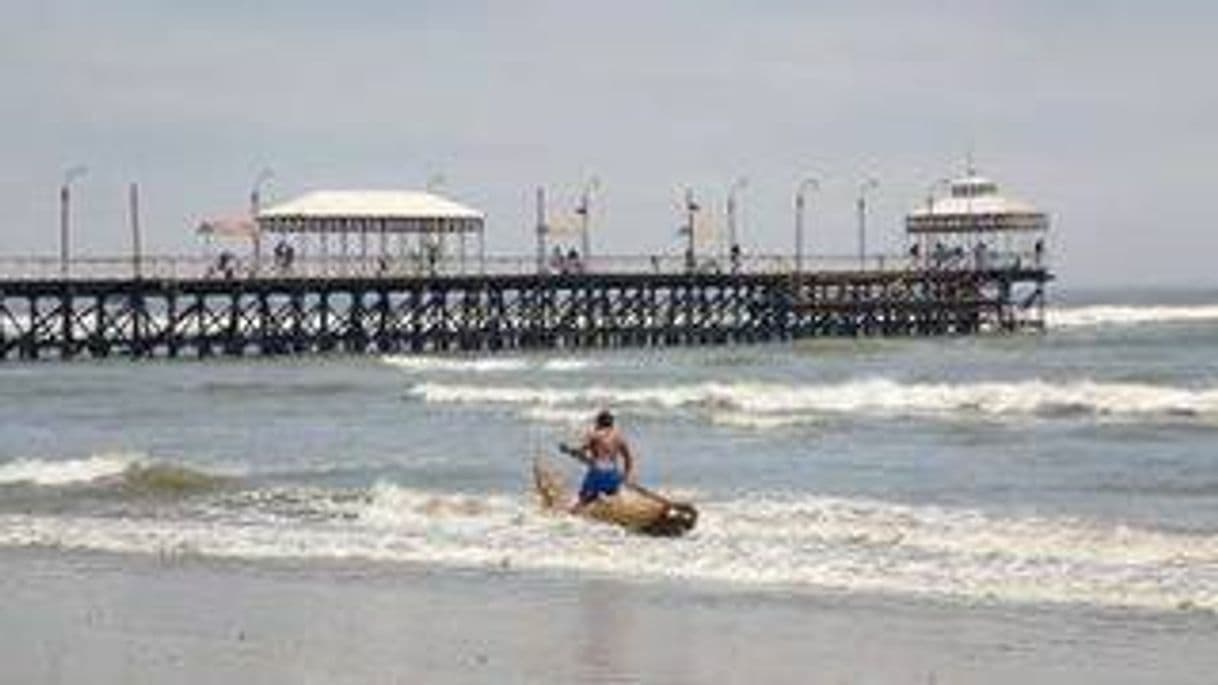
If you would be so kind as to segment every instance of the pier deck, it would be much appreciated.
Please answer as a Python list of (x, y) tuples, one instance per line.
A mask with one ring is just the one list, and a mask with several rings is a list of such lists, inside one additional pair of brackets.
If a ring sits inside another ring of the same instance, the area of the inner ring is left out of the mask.
[(1046, 269), (1015, 267), (989, 269), (888, 269), (794, 273), (787, 271), (735, 273), (614, 272), (558, 274), (307, 276), (107, 278), (0, 278), (0, 361), (120, 357), (192, 357), (328, 353), (406, 353), (749, 343), (823, 336), (941, 336), (1013, 331), (1043, 326), (1044, 289), (1051, 276)]

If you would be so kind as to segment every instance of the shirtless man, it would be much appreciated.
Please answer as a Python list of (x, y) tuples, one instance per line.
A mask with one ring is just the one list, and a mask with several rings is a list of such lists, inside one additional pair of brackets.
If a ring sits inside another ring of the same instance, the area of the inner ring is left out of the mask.
[[(577, 511), (602, 496), (616, 494), (624, 480), (631, 483), (635, 481), (634, 457), (624, 436), (615, 428), (613, 414), (607, 410), (602, 410), (595, 418), (594, 426), (588, 433), (580, 449), (582, 453), (592, 459), (580, 489), (579, 499), (573, 510)], [(619, 458), (623, 467), (619, 469)]]

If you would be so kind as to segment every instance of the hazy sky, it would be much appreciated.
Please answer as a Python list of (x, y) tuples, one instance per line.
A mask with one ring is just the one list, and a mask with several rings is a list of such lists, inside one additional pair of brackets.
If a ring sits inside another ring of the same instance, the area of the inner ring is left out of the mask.
[(848, 254), (854, 241), (852, 198), (865, 175), (880, 179), (870, 223), (875, 243), (898, 248), (903, 217), (936, 178), (959, 172), (970, 146), (982, 171), (1052, 214), (1052, 245), (1062, 283), (1218, 284), (1218, 217), (1207, 204), (1218, 192), (1218, 4), (1210, 2), (1043, 1), (1003, 2), (536, 2), (521, 0), (500, 3), (300, 0), (212, 1), (206, 9), (162, 0), (3, 0), (0, 4), (0, 204), (5, 209), (2, 255), (56, 252), (57, 190), (65, 168), (83, 162), (91, 171), (75, 185), (77, 246), (92, 255), (126, 250), (125, 185), (141, 182), (147, 242), (154, 251), (194, 251), (193, 226), (201, 217), (240, 210), (260, 168), (273, 167), (270, 200), (326, 187), (422, 187), (433, 173), (445, 176), (444, 192), (487, 211), (491, 251), (527, 253), (532, 247), (531, 188), (545, 183), (559, 208), (569, 208), (585, 179), (594, 174), (604, 180), (595, 244), (600, 252), (649, 252), (674, 246), (680, 188), (691, 184), (707, 207), (721, 212), (727, 188), (738, 175), (750, 178), (743, 199), (743, 240), (752, 250), (790, 249), (793, 187), (807, 173), (821, 177), (824, 190), (814, 199), (812, 250)]

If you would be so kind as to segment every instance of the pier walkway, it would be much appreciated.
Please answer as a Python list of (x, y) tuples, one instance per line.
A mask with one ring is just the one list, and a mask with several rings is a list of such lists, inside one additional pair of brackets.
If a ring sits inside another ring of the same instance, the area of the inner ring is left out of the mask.
[(218, 265), (214, 259), (157, 257), (81, 260), (64, 265), (53, 259), (0, 259), (0, 360), (238, 356), (326, 353), (402, 353), (749, 343), (821, 336), (935, 336), (1003, 332), (1042, 327), (1045, 286), (1052, 278), (1047, 268), (1022, 255), (990, 255), (984, 263), (929, 264), (908, 258), (874, 257), (864, 264), (843, 259), (809, 258), (799, 270), (790, 256), (754, 256), (731, 264), (707, 261), (690, 266), (672, 257), (607, 257), (587, 263), (543, 264), (523, 258), (483, 258), (429, 265), (407, 259), (299, 260), (291, 264)]

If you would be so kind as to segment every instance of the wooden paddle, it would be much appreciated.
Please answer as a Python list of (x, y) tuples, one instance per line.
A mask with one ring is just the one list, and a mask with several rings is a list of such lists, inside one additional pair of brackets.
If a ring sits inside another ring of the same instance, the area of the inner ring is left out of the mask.
[[(664, 505), (667, 513), (664, 520), (655, 524), (655, 530), (649, 532), (662, 535), (679, 535), (695, 526), (698, 516), (698, 511), (691, 504), (683, 502), (675, 502), (643, 486), (623, 480), (623, 485), (640, 494)], [(560, 442), (558, 446), (559, 451), (573, 458), (587, 466), (592, 466), (592, 459), (579, 449)]]

